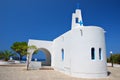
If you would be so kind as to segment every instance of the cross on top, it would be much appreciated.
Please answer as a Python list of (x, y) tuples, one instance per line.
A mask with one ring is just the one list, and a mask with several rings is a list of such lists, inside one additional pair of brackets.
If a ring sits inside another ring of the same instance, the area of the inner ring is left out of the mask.
[(80, 23), (80, 26), (83, 26), (83, 21), (78, 22)]

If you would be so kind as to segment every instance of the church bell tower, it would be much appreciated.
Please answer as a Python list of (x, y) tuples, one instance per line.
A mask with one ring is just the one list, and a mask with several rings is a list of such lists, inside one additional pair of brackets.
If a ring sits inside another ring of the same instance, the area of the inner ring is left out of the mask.
[(71, 29), (78, 28), (79, 27), (83, 27), (83, 23), (82, 19), (81, 10), (80, 9), (76, 9), (75, 13), (72, 14), (72, 24)]

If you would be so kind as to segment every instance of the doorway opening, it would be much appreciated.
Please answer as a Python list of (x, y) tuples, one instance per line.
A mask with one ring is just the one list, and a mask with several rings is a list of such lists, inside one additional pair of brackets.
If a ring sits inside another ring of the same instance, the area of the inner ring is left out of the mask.
[(32, 61), (35, 61), (36, 60), (41, 62), (41, 66), (51, 66), (51, 54), (50, 53), (47, 49), (43, 48), (39, 48), (41, 49), (37, 49), (39, 50), (37, 54), (33, 54), (32, 59)]

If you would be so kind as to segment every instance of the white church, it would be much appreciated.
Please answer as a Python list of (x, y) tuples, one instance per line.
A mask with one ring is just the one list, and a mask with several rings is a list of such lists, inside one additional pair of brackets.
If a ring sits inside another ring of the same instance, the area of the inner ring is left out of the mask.
[[(66, 74), (70, 75), (74, 77), (83, 78), (102, 78), (107, 77), (107, 71), (106, 54), (105, 36), (104, 34), (105, 34), (104, 28), (103, 30), (101, 27), (95, 26), (84, 26), (82, 20), (81, 11), (80, 9), (76, 9), (75, 13), (72, 14), (72, 21), (71, 30), (70, 30), (58, 37), (52, 41), (37, 40), (29, 39), (28, 44), (29, 46), (34, 45), (40, 50), (44, 52), (46, 56), (46, 62), (45, 64), (52, 67), (55, 70), (57, 70)], [(32, 57), (33, 52), (32, 50), (30, 57)]]

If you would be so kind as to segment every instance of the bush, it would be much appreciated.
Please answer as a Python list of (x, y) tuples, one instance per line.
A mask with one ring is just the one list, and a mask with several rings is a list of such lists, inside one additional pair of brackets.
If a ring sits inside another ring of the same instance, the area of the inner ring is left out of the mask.
[(8, 50), (4, 50), (6, 51), (0, 51), (0, 58), (6, 61), (8, 61), (10, 57), (14, 55), (13, 53), (12, 55), (12, 52)]
[(107, 62), (110, 63), (111, 62), (110, 59), (111, 58), (107, 58)]
[(112, 54), (112, 57), (111, 55), (108, 59), (107, 57), (107, 62), (111, 62), (111, 58), (113, 61), (113, 63), (120, 64), (120, 54)]

